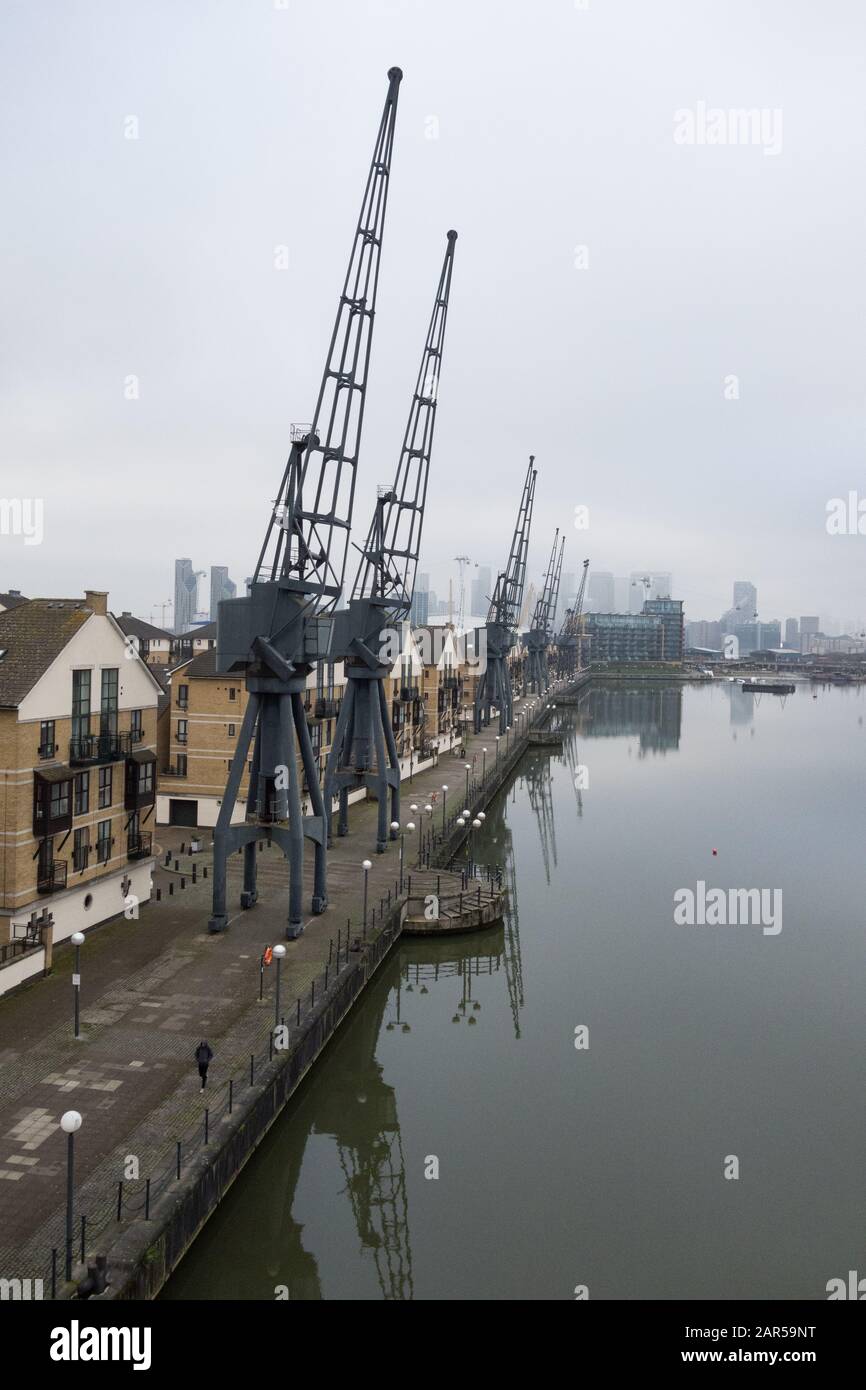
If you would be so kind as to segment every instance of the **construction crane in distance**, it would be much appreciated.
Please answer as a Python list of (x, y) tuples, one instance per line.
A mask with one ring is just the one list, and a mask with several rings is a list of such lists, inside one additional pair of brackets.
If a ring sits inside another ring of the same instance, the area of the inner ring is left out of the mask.
[(472, 563), (471, 557), (464, 555), (459, 555), (453, 558), (459, 565), (459, 586), (458, 609), (456, 628), (457, 633), (463, 631), (465, 620), (465, 566)]

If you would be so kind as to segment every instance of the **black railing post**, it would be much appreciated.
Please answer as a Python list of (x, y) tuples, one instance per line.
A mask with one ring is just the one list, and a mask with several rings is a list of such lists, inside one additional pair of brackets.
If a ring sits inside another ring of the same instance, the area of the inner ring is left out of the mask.
[(150, 1216), (150, 1200), (151, 1180), (149, 1176), (146, 1180), (145, 1203), (145, 1219), (148, 1220)]
[(182, 1148), (180, 1139), (176, 1143), (176, 1176), (179, 1182), (181, 1178), (181, 1152)]
[(122, 1218), (123, 1180), (119, 1180), (118, 1185), (117, 1210), (117, 1221), (120, 1222)]

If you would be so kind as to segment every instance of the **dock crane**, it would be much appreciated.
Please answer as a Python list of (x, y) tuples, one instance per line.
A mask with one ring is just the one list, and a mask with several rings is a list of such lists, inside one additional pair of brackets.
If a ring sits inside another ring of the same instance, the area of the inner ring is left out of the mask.
[[(302, 700), (307, 678), (316, 661), (327, 657), (331, 631), (330, 617), (342, 592), (367, 386), (401, 71), (395, 67), (388, 71), (388, 87), (312, 424), (291, 428), (291, 449), (248, 594), (219, 604), (216, 667), (219, 674), (243, 672), (248, 698), (214, 834), (213, 901), (209, 932), (227, 929), (226, 872), (228, 853), (244, 848), (242, 907), (249, 908), (256, 902), (257, 840), (275, 841), (288, 860), (289, 902), (286, 935), (291, 940), (303, 932), (302, 898), (305, 837), (315, 845), (312, 913), (321, 913), (327, 904), (325, 806)], [(231, 825), (232, 816), (248, 758), (251, 762), (245, 824)], [(297, 753), (300, 753), (313, 814), (303, 818)]]
[(548, 651), (552, 638), (560, 584), (565, 538), (560, 539), (559, 528), (556, 528), (551, 554), (545, 577), (542, 593), (537, 600), (530, 629), (526, 637), (527, 659), (525, 664), (523, 693), (541, 694), (549, 689)]
[(523, 597), (527, 556), (537, 473), (534, 467), (534, 456), (530, 456), (506, 569), (498, 575), (484, 628), (479, 630), (479, 636), (483, 632), (486, 651), (479, 651), (480, 641), (476, 639), (476, 656), (486, 660), (477, 684), (474, 707), (474, 728), (476, 733), (489, 724), (493, 705), (498, 708), (500, 735), (504, 735), (513, 718), (513, 699), (508, 660), (510, 650), (514, 644)]
[(394, 483), (380, 489), (348, 607), (335, 613), (331, 659), (344, 660), (346, 688), (324, 774), (324, 796), (330, 845), (334, 793), (339, 796), (338, 835), (348, 834), (348, 797), (350, 789), (367, 786), (378, 798), (377, 852), (385, 852), (391, 822), (400, 821), (400, 763), (388, 709), (384, 682), (403, 650), (404, 628), (410, 611), (420, 547), (457, 232), (450, 230)]
[(589, 564), (589, 558), (583, 561), (583, 572), (574, 606), (566, 611), (563, 624), (557, 639), (560, 676), (573, 677), (581, 668), (582, 611)]

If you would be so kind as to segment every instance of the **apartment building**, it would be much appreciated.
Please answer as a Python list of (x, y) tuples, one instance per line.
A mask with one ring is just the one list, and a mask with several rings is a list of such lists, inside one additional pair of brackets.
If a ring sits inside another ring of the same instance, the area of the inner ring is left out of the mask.
[(159, 684), (108, 611), (106, 593), (89, 590), (82, 599), (35, 599), (0, 613), (0, 994), (51, 966), (52, 945), (118, 915), (150, 897), (156, 762), (156, 719)]
[(134, 616), (127, 610), (115, 619), (130, 643), (147, 664), (168, 667), (173, 660), (175, 639), (174, 635)]
[(454, 638), (454, 629), (447, 625), (422, 627), (413, 629), (412, 637), (421, 659), (421, 688), (424, 712), (421, 738), (437, 748), (448, 746), (460, 736), (464, 696), (464, 675)]
[[(160, 735), (161, 760), (158, 778), (157, 819), (160, 824), (211, 827), (215, 826), (248, 698), (241, 674), (218, 675), (215, 650), (211, 647), (171, 670), (168, 690), (167, 733)], [(322, 662), (309, 675), (304, 700), (314, 753), (321, 773), (333, 738), (343, 692), (342, 664)], [(243, 822), (251, 760), (248, 756), (231, 822)], [(307, 788), (299, 759), (302, 788)]]

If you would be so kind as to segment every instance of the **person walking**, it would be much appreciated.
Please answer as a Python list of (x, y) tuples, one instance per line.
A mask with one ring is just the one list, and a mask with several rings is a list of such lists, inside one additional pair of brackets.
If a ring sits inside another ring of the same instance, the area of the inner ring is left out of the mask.
[(205, 1088), (209, 1064), (213, 1057), (213, 1052), (206, 1040), (201, 1041), (195, 1052), (195, 1059), (198, 1065), (198, 1069), (201, 1080), (201, 1089)]

